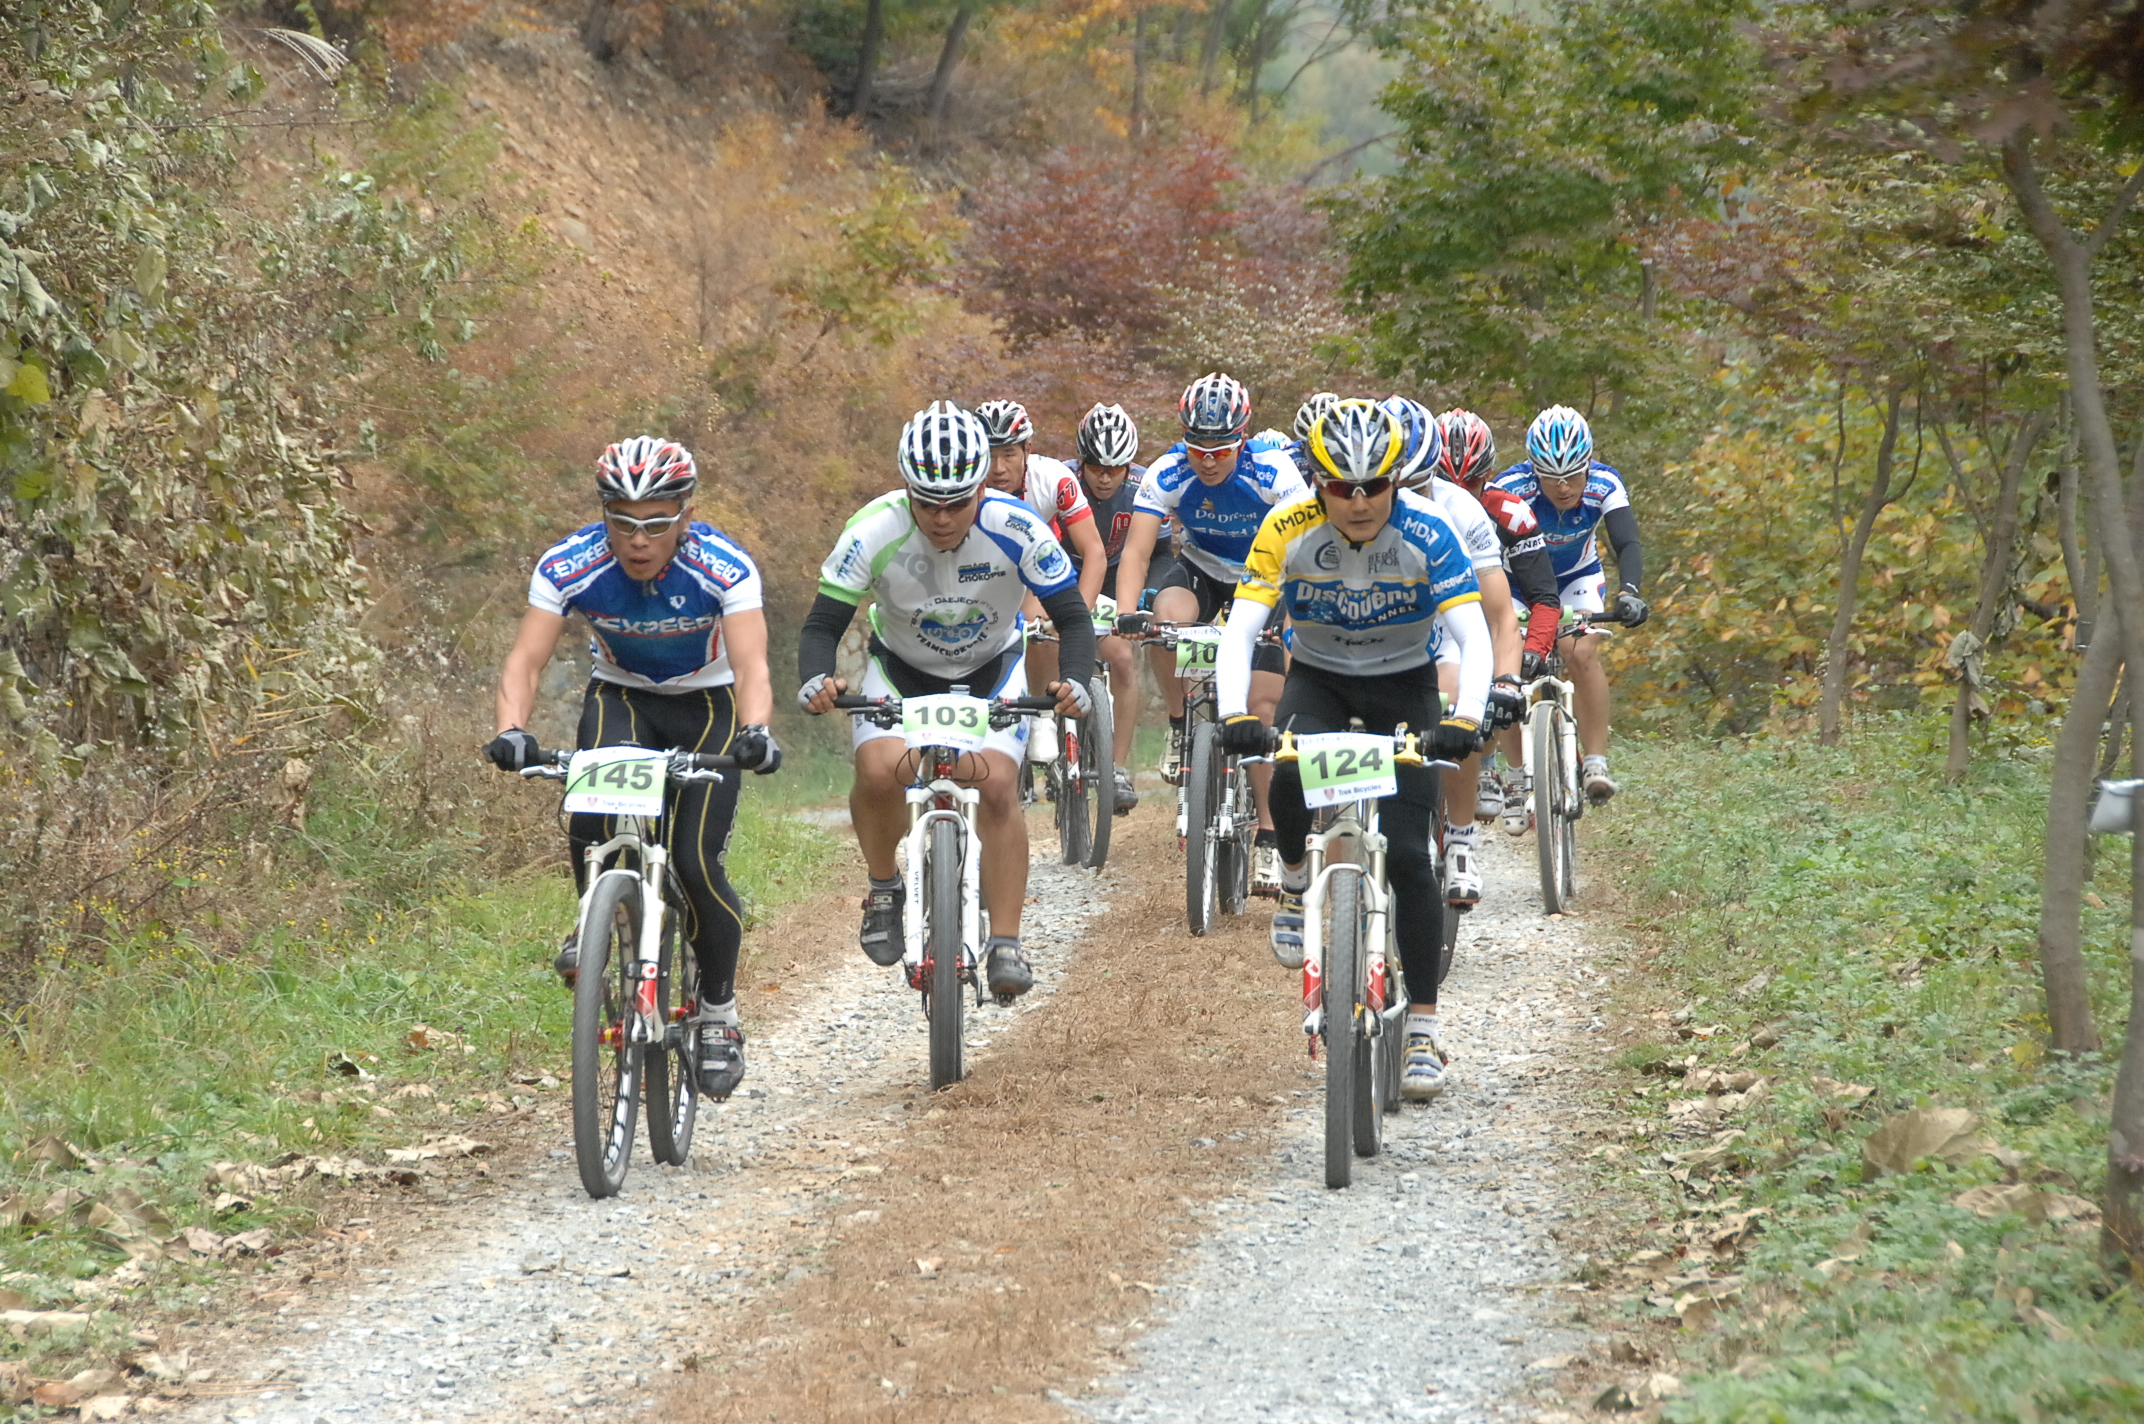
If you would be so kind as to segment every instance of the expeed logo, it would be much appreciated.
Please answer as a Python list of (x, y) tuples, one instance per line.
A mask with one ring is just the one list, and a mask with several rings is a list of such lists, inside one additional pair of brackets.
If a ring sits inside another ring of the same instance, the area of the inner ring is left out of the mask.
[(958, 571), (958, 582), (965, 583), (986, 581), (998, 575), (999, 571), (993, 564), (985, 562), (961, 565)]

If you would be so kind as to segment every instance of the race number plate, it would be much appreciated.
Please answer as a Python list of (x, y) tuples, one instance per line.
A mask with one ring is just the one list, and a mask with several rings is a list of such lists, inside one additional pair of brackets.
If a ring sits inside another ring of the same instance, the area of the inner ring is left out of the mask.
[(1112, 636), (1118, 611), (1115, 600), (1103, 595), (1098, 600), (1093, 610), (1093, 620), (1096, 638)]
[(568, 812), (657, 817), (662, 813), (668, 756), (666, 752), (633, 747), (612, 746), (576, 751), (569, 766), (564, 809)]
[(1376, 799), (1396, 794), (1397, 786), (1392, 740), (1390, 736), (1356, 733), (1333, 733), (1298, 736), (1294, 742), (1303, 786), (1304, 802), (1310, 806), (1323, 806), (1361, 799)]
[(1177, 668), (1180, 674), (1211, 672), (1217, 664), (1221, 633), (1218, 628), (1197, 627), (1177, 630)]
[(990, 731), (988, 700), (957, 694), (942, 694), (904, 698), (902, 705), (902, 730), (908, 746), (914, 748), (937, 746), (972, 752), (981, 750)]

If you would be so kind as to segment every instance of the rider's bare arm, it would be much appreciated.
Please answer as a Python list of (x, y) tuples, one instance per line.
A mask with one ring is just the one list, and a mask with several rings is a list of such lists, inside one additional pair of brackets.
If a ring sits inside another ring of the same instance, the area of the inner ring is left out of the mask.
[(1127, 595), (1118, 601), (1128, 611), (1146, 585), (1146, 577), (1162, 524), (1161, 516), (1149, 512), (1135, 511), (1121, 553), (1116, 587)]
[(723, 617), (721, 631), (735, 681), (735, 706), (739, 724), (765, 726), (770, 722), (773, 708), (771, 681), (767, 657), (768, 635), (763, 609), (750, 609)]
[(1064, 527), (1065, 541), (1080, 564), (1079, 593), (1087, 608), (1092, 609), (1099, 597), (1107, 572), (1107, 554), (1095, 519), (1088, 517)]
[[(533, 607), (526, 611), (513, 646), (506, 659), (496, 694), (496, 732), (526, 727), (534, 714), (541, 675), (566, 628), (566, 617)], [(761, 663), (764, 668), (763, 645)]]

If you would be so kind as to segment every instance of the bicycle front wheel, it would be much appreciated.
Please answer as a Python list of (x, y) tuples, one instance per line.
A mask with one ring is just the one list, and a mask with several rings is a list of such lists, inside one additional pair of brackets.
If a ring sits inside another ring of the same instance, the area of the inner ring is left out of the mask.
[(1110, 684), (1098, 673), (1089, 684), (1094, 709), (1083, 722), (1081, 739), (1081, 773), (1093, 802), (1090, 843), (1084, 865), (1097, 870), (1106, 864), (1116, 813), (1116, 788), (1114, 754), (1114, 711)]
[(1564, 910), (1568, 884), (1565, 863), (1569, 808), (1565, 805), (1567, 777), (1559, 724), (1563, 713), (1553, 705), (1543, 705), (1536, 711), (1528, 730), (1532, 768), (1539, 875), (1545, 914), (1557, 914)]
[(1191, 750), (1186, 767), (1186, 904), (1188, 928), (1194, 936), (1204, 936), (1212, 929), (1218, 897), (1218, 862), (1219, 841), (1214, 832), (1214, 819), (1220, 807), (1222, 788), (1222, 758), (1212, 720), (1201, 718), (1190, 724)]
[(1361, 889), (1352, 873), (1332, 876), (1327, 904), (1329, 919), (1323, 958), (1323, 1019), (1327, 1062), (1324, 1129), (1325, 1182), (1328, 1188), (1344, 1188), (1351, 1184), (1359, 1080), (1363, 1064), (1357, 1047), (1361, 1028), (1358, 1009), (1362, 986), (1361, 973), (1363, 953)]
[(577, 1165), (585, 1190), (598, 1200), (618, 1193), (627, 1175), (636, 1124), (643, 1050), (628, 1042), (626, 1019), (631, 1006), (643, 910), (643, 883), (637, 876), (614, 872), (598, 878), (583, 918), (572, 1024), (572, 1114)]
[(959, 978), (964, 947), (962, 933), (961, 838), (957, 827), (945, 819), (932, 824), (923, 884), (929, 916), (926, 932), (930, 1081), (933, 1091), (959, 1082), (963, 1076), (964, 988)]
[(660, 1046), (644, 1055), (645, 1101), (650, 1152), (656, 1162), (680, 1167), (687, 1161), (696, 1122), (698, 1098), (699, 1026), (692, 1021), (699, 1008), (698, 955), (688, 946), (682, 956), (678, 955), (679, 910), (675, 903), (667, 905), (659, 959), (657, 1006), (665, 1037)]
[(1082, 763), (1088, 752), (1085, 724), (1065, 719), (1059, 725), (1059, 756), (1050, 771), (1056, 797), (1055, 812), (1063, 864), (1080, 865), (1084, 863), (1091, 847), (1093, 791), (1084, 774)]

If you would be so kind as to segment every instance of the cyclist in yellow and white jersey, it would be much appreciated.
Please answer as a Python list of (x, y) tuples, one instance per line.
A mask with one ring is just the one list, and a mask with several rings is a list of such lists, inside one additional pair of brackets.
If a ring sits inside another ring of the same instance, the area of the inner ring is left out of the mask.
[[(1319, 476), (1314, 494), (1272, 509), (1254, 539), (1221, 644), (1216, 680), (1223, 747), (1241, 753), (1265, 749), (1267, 730), (1246, 705), (1258, 633), (1277, 608), (1292, 620), (1293, 658), (1273, 725), (1300, 734), (1343, 731), (1354, 717), (1371, 733), (1391, 733), (1402, 723), (1421, 730), (1425, 754), (1456, 760), (1478, 749), (1494, 654), (1475, 573), (1451, 526), (1428, 502), (1395, 487), (1404, 442), (1398, 419), (1369, 401), (1344, 399), (1317, 420), (1306, 443)], [(1443, 912), (1439, 899), (1434, 831), (1437, 779), (1426, 767), (1402, 767), (1397, 793), (1381, 805), (1399, 951), (1410, 994), (1402, 1093), (1423, 1101), (1442, 1091), (1447, 1060), (1439, 1036), (1437, 973)], [(1308, 887), (1306, 839), (1313, 825), (1297, 765), (1279, 765), (1270, 792), (1282, 866), (1282, 892), (1271, 935), (1276, 956), (1292, 968), (1303, 961), (1303, 896)], [(1447, 715), (1425, 729), (1425, 718), (1442, 705), (1430, 648), (1430, 627), (1440, 617), (1459, 651), (1459, 688)]]

